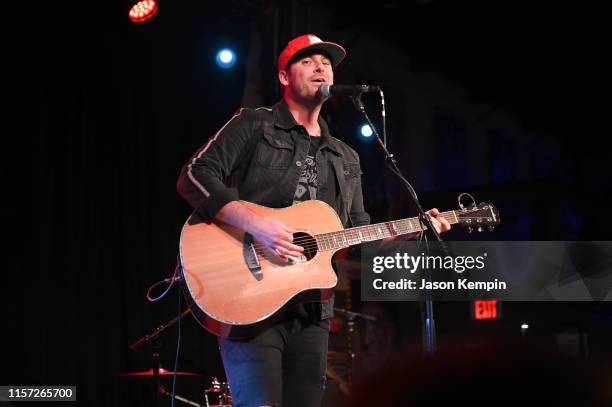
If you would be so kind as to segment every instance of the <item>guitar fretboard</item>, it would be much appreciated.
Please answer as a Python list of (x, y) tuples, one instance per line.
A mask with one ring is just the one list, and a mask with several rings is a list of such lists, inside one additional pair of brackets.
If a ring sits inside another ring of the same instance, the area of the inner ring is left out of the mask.
[[(360, 226), (333, 232), (320, 234), (315, 236), (318, 248), (318, 250), (335, 250), (352, 246), (365, 242), (373, 241), (383, 239), (389, 237), (419, 232), (424, 230), (417, 217), (403, 219), (370, 225)], [(458, 224), (458, 218), (455, 211), (444, 212), (439, 215), (445, 219), (451, 224)]]

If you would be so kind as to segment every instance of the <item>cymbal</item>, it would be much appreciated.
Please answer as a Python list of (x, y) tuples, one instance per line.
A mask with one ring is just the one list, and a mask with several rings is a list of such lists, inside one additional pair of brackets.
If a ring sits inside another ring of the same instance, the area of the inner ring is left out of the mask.
[[(153, 369), (148, 369), (150, 370), (138, 372), (123, 373), (116, 375), (120, 378), (125, 379), (153, 378), (154, 374)], [(202, 378), (202, 375), (196, 373), (180, 371), (176, 371), (176, 376), (197, 378)], [(173, 376), (175, 372), (161, 368), (159, 370), (159, 378), (168, 378)]]

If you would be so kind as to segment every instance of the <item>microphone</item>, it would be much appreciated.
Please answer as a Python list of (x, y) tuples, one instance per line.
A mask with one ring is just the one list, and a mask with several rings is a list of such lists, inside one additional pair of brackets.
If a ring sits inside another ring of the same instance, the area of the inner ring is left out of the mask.
[(326, 99), (332, 96), (338, 95), (339, 96), (358, 96), (363, 93), (372, 92), (377, 92), (381, 90), (378, 86), (366, 85), (335, 85), (327, 83), (323, 83), (319, 88), (318, 93), (321, 97)]

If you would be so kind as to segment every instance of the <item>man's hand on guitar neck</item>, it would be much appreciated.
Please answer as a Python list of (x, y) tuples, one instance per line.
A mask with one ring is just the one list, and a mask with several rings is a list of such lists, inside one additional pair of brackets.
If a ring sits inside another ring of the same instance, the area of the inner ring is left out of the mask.
[(292, 243), (294, 231), (279, 220), (269, 218), (256, 214), (237, 201), (232, 201), (221, 208), (215, 217), (216, 219), (245, 231), (252, 235), (258, 243), (262, 245), (271, 253), (284, 261), (289, 261), (289, 258), (299, 258), (302, 254), (303, 248)]
[[(439, 211), (436, 207), (424, 212), (430, 216), (432, 223), (438, 233), (443, 233), (451, 229), (451, 225), (446, 219), (441, 216)], [(414, 233), (394, 236), (384, 239), (383, 242), (385, 243), (393, 241), (408, 240), (412, 240), (417, 239), (422, 232), (416, 232)]]
[(438, 233), (443, 233), (451, 229), (451, 225), (444, 217), (440, 216), (440, 212), (436, 207), (424, 212), (430, 216), (432, 223)]

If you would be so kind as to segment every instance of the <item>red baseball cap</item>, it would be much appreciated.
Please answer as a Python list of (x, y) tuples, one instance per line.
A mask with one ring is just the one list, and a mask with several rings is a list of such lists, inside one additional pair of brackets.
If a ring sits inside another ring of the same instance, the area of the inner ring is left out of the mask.
[(307, 34), (298, 37), (290, 41), (280, 55), (278, 59), (278, 66), (279, 70), (284, 70), (290, 61), (310, 51), (321, 51), (330, 57), (334, 69), (346, 56), (346, 52), (344, 48), (338, 44), (331, 42), (325, 42), (313, 34)]

